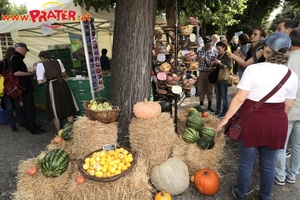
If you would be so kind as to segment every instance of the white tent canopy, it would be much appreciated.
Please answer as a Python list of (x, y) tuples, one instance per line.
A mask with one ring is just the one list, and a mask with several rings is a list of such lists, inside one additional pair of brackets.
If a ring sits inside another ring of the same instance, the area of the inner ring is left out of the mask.
[[(38, 53), (42, 50), (47, 50), (49, 45), (70, 44), (69, 33), (73, 33), (75, 34), (82, 35), (81, 26), (79, 21), (59, 21), (51, 19), (50, 21), (52, 25), (64, 23), (62, 27), (56, 28), (52, 28), (53, 35), (47, 36), (43, 36), (41, 28), (45, 22), (38, 22), (15, 20), (3, 21), (5, 20), (0, 21), (0, 33), (8, 33), (14, 30), (18, 30), (19, 38), (13, 40), (14, 44), (17, 42), (21, 42), (26, 43), (30, 51), (26, 56), (24, 60), (28, 67), (32, 66), (32, 64), (38, 60)], [(50, 4), (42, 9), (43, 11), (56, 10), (70, 10), (75, 11), (77, 16), (89, 13), (92, 18), (94, 18), (95, 26), (98, 33), (98, 43), (99, 49), (106, 48), (108, 49), (108, 57), (111, 57), (112, 49), (112, 31), (110, 27), (111, 22), (113, 22), (114, 18), (114, 12), (113, 8), (110, 12), (104, 11), (100, 11), (96, 12), (92, 7), (88, 12), (83, 8), (79, 6), (75, 6), (72, 0), (61, 0), (57, 3), (61, 4)]]

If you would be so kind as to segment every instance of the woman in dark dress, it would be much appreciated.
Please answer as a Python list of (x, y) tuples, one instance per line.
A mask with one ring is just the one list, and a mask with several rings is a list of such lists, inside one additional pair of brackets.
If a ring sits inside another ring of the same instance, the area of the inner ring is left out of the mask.
[(72, 92), (67, 83), (62, 77), (65, 73), (65, 69), (63, 65), (59, 59), (51, 59), (50, 55), (46, 51), (42, 51), (38, 54), (42, 62), (38, 63), (36, 67), (37, 67), (36, 72), (38, 84), (48, 83), (47, 84), (45, 92), (46, 102), (46, 111), (48, 119), (53, 119), (57, 131), (61, 130), (60, 125), (60, 119), (67, 118), (69, 123), (74, 121), (74, 116), (78, 113), (79, 109), (75, 99)]

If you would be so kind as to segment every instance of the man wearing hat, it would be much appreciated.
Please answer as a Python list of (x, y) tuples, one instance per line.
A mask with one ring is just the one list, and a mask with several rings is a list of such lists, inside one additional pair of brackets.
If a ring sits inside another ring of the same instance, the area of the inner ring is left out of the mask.
[(22, 100), (24, 108), (24, 117), (27, 124), (26, 125), (31, 134), (39, 134), (45, 132), (44, 130), (40, 129), (40, 126), (36, 125), (35, 119), (36, 115), (35, 108), (35, 104), (33, 90), (34, 90), (31, 77), (35, 75), (35, 71), (28, 71), (27, 67), (23, 60), (24, 59), (26, 54), (29, 49), (28, 49), (26, 44), (21, 42), (15, 44), (15, 52), (10, 59), (11, 65), (15, 76), (18, 76), (20, 85), (26, 88), (26, 89), (22, 95)]
[(216, 48), (212, 45), (212, 38), (209, 36), (207, 36), (203, 39), (204, 43), (204, 47), (201, 47), (197, 49), (197, 56), (199, 61), (199, 65), (198, 69), (199, 71), (199, 75), (197, 81), (197, 92), (199, 96), (200, 104), (202, 107), (204, 104), (205, 95), (207, 95), (208, 103), (208, 105), (207, 110), (213, 112), (215, 112), (214, 111), (211, 106), (212, 106), (213, 88), (213, 84), (209, 82), (208, 76), (211, 71), (210, 72), (211, 63), (210, 61), (214, 59), (218, 56), (218, 52)]

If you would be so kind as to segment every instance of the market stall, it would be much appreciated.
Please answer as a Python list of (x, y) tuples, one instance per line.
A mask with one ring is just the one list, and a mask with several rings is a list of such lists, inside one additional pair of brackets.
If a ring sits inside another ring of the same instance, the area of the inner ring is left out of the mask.
[[(111, 57), (112, 49), (112, 40), (114, 13), (113, 8), (110, 12), (102, 11), (96, 12), (92, 9), (88, 11), (78, 6), (75, 6), (72, 0), (65, 0), (58, 3), (53, 2), (47, 7), (41, 9), (41, 11), (49, 12), (55, 10), (66, 10), (76, 12), (76, 16), (90, 16), (92, 21), (75, 21), (49, 19), (46, 25), (56, 26), (45, 31), (45, 22), (32, 22), (32, 20), (4, 20), (0, 21), (0, 37), (5, 40), (1, 45), (0, 57), (6, 49), (7, 45), (14, 46), (15, 43), (20, 42), (26, 43), (30, 51), (26, 55), (24, 61), (29, 69), (39, 60), (38, 55), (40, 51), (47, 50), (55, 59), (61, 59), (65, 67), (68, 76), (67, 80), (73, 92), (80, 107), (82, 107), (82, 101), (92, 99), (100, 95), (109, 98), (110, 82), (110, 76), (104, 77), (101, 71), (100, 62), (100, 53), (102, 48), (108, 48), (108, 57)], [(44, 91), (43, 86), (39, 86), (35, 83), (36, 91), (35, 99), (37, 103), (37, 107), (42, 109), (43, 105)], [(72, 48), (74, 43), (79, 42), (78, 47), (83, 47), (82, 56), (83, 60), (77, 59), (74, 53), (77, 49)], [(71, 34), (79, 36), (82, 40), (72, 40)], [(81, 113), (84, 111), (81, 108)]]

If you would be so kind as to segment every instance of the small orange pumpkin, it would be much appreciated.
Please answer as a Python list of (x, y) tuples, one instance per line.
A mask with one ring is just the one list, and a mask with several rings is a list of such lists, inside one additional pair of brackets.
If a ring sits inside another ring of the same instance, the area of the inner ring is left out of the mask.
[(161, 113), (161, 107), (159, 103), (158, 102), (148, 101), (145, 97), (144, 101), (140, 102), (137, 102), (133, 107), (133, 112), (137, 118), (146, 119), (153, 119), (158, 117)]
[(162, 192), (158, 192), (155, 196), (154, 200), (172, 200), (172, 198), (170, 194), (163, 191)]
[(218, 191), (220, 187), (220, 180), (218, 176), (215, 171), (212, 170), (207, 168), (204, 168), (200, 170), (196, 172), (196, 173), (194, 176), (194, 184), (197, 190), (202, 194), (206, 196), (211, 196), (218, 192)]

